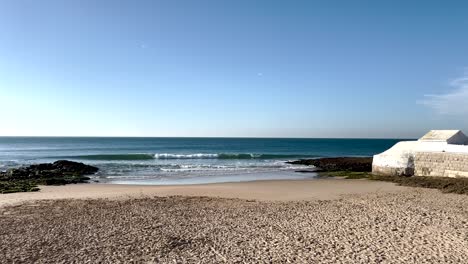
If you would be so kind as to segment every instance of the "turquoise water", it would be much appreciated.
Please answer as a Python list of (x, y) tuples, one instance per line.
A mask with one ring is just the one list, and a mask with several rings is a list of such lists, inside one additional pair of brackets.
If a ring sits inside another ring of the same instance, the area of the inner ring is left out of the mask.
[(0, 137), (0, 170), (40, 162), (50, 162), (60, 159), (79, 161), (99, 167), (100, 171), (94, 178), (104, 183), (149, 184), (184, 184), (271, 179), (295, 179), (313, 177), (316, 174), (293, 172), (303, 166), (286, 164), (285, 161), (306, 158), (348, 156), (370, 156), (384, 151), (400, 140), (394, 139), (277, 139), (245, 138), (124, 138), (58, 137)]

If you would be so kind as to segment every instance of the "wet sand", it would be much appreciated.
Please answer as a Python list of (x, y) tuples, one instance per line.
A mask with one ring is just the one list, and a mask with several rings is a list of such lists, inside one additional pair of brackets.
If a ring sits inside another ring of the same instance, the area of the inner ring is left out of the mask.
[[(437, 190), (394, 186), (390, 183), (361, 180), (328, 180), (314, 181), (282, 181), (218, 184), (194, 186), (132, 186), (76, 185), (46, 188), (34, 198), (28, 194), (12, 194), (14, 206), (5, 204), (0, 209), (0, 263), (86, 263), (243, 263), (463, 263), (468, 255), (468, 195), (442, 194)], [(183, 193), (185, 196), (156, 197)], [(215, 196), (226, 197), (238, 197), (242, 199), (215, 198)], [(79, 197), (92, 199), (56, 199)], [(18, 199), (22, 195), (31, 199)], [(39, 200), (48, 197), (54, 200)], [(118, 189), (122, 194), (114, 194)], [(331, 189), (337, 189), (328, 194)]]
[(390, 183), (377, 181), (333, 179), (327, 179), (297, 180), (278, 180), (226, 183), (191, 185), (156, 186), (146, 185), (91, 184), (79, 184), (59, 186), (40, 186), (40, 192), (18, 193), (6, 194), (0, 196), (0, 206), (17, 204), (26, 201), (53, 199), (84, 198), (130, 198), (179, 195), (188, 196), (203, 196), (227, 198), (253, 199), (265, 201), (289, 201), (312, 200), (318, 199), (322, 200), (335, 199), (344, 194), (357, 194), (384, 191), (391, 192), (406, 189)]

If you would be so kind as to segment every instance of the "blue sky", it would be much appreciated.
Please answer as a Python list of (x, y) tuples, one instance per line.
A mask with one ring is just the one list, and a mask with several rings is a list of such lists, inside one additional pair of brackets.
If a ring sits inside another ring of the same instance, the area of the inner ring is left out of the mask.
[(1, 118), (0, 135), (73, 136), (219, 136), (264, 137), (417, 137), (431, 129), (462, 129), (468, 132), (468, 1), (202, 1), (126, 1), (0, 0), (0, 104)]

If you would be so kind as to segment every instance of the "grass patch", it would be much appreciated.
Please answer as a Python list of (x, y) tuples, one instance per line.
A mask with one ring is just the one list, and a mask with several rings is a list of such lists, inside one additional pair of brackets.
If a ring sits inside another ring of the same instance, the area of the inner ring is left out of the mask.
[(38, 185), (60, 185), (82, 183), (87, 183), (90, 178), (83, 176), (66, 176), (62, 178), (57, 177), (51, 178), (28, 179), (26, 180), (0, 180), (0, 194), (12, 193), (19, 192), (30, 192), (39, 191)]
[(445, 193), (468, 194), (468, 178), (459, 178), (437, 177), (411, 176), (410, 177), (404, 176), (387, 176), (375, 175), (368, 172), (337, 171), (333, 171), (329, 172), (323, 172), (319, 173), (320, 176), (331, 177), (344, 177), (344, 179), (366, 179), (382, 181), (393, 182), (401, 186), (418, 187), (436, 189), (440, 190)]
[(343, 171), (332, 171), (330, 172), (323, 172), (319, 173), (320, 176), (337, 177), (343, 177), (346, 179), (359, 179), (370, 178), (372, 175), (368, 172), (363, 172)]
[(0, 181), (0, 193), (2, 194), (20, 192), (30, 192), (39, 191), (39, 189), (36, 183), (30, 181), (24, 180), (26, 181)]
[(68, 177), (61, 178), (57, 177), (53, 178), (39, 179), (17, 180), (0, 180), (0, 194), (4, 193), (27, 192), (35, 192), (40, 191), (38, 185), (60, 185), (80, 183), (85, 183), (89, 181), (89, 177), (81, 176), (66, 176)]
[(403, 176), (387, 176), (371, 175), (370, 179), (383, 181), (394, 182), (402, 186), (419, 187), (435, 189), (438, 189), (445, 193), (468, 194), (468, 178), (459, 178), (437, 177), (433, 177), (413, 176), (409, 177)]

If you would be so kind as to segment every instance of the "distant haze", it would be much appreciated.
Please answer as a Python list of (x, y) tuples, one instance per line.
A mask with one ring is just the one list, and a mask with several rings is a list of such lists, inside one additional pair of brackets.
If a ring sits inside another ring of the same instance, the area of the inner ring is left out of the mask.
[(468, 129), (468, 1), (243, 1), (188, 1), (42, 0), (2, 0), (0, 4), (0, 136), (176, 136), (199, 137), (306, 137), (417, 138), (431, 129)]

